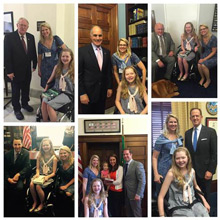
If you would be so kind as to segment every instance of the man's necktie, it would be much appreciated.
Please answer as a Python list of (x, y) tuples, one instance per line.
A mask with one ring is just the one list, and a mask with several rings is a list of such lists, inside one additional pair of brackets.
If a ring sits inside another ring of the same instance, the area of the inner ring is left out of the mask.
[(197, 142), (197, 128), (195, 128), (194, 133), (193, 142), (193, 146), (194, 152), (196, 152)]
[(103, 61), (102, 60), (101, 49), (97, 47), (97, 60), (99, 65), (100, 71), (102, 68), (102, 63)]
[(17, 160), (19, 156), (19, 153), (16, 153), (15, 158), (14, 164), (15, 163), (16, 163)]
[(127, 174), (128, 164), (129, 163), (126, 163), (125, 168), (125, 176)]
[(166, 52), (165, 45), (163, 39), (163, 37), (161, 36), (159, 36), (161, 46), (162, 52), (162, 56), (165, 57), (166, 56)]
[(21, 39), (21, 41), (24, 49), (25, 51), (25, 53), (27, 53), (27, 49), (26, 44), (24, 40), (24, 36), (22, 34)]

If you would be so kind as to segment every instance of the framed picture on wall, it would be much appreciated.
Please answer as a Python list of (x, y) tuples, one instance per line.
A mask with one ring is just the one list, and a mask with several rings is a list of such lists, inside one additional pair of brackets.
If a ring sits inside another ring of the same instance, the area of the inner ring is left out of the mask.
[(206, 117), (206, 126), (209, 127), (210, 127), (216, 130), (216, 133), (218, 129), (217, 118), (215, 117)]
[(9, 33), (14, 32), (14, 27), (13, 12), (11, 11), (9, 12), (4, 12), (4, 34), (8, 34)]

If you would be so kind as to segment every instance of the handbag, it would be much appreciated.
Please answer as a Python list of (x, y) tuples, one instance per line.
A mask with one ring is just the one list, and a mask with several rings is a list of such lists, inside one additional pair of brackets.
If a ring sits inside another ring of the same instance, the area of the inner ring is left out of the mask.
[(49, 99), (47, 100), (49, 101), (53, 99), (59, 95), (60, 93), (60, 92), (54, 89), (48, 89), (47, 91), (42, 93), (42, 97), (45, 98)]
[(45, 176), (43, 175), (39, 175), (37, 178), (33, 179), (33, 182), (34, 184), (43, 185), (45, 181), (44, 177), (45, 179)]

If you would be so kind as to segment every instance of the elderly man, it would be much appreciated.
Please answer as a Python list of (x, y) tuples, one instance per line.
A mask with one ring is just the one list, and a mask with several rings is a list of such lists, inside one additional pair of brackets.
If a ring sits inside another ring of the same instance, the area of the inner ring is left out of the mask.
[[(5, 36), (4, 45), (4, 58), (7, 75), (10, 79), (12, 83), (12, 103), (15, 115), (18, 120), (25, 119), (21, 111), (21, 107), (27, 111), (32, 113), (33, 109), (28, 103), (30, 99), (29, 98), (30, 84), (32, 75), (32, 71), (35, 71), (37, 63), (37, 57), (36, 52), (35, 41), (34, 36), (27, 32), (29, 26), (29, 22), (24, 18), (20, 18), (17, 23), (17, 29), (16, 31)], [(21, 94), (21, 105), (20, 102), (20, 92)]]
[(164, 32), (164, 25), (160, 23), (156, 23), (154, 28), (155, 32), (153, 33), (152, 34), (152, 82), (155, 82), (157, 78), (157, 73), (159, 69), (159, 68), (163, 68), (166, 64), (166, 71), (163, 78), (170, 80), (171, 78), (172, 71), (175, 63), (174, 50), (175, 52), (175, 45), (172, 39), (170, 34), (166, 32)]
[(98, 26), (94, 26), (90, 32), (91, 44), (84, 47), (79, 48), (79, 93), (81, 105), (82, 113), (85, 114), (104, 114), (106, 98), (112, 96), (112, 70), (110, 53), (108, 50), (101, 46), (103, 39), (103, 34), (102, 29)]

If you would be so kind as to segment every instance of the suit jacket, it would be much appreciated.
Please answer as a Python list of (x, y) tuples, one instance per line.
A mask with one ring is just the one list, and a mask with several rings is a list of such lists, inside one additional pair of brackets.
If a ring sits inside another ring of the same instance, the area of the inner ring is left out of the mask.
[(15, 32), (5, 35), (4, 44), (4, 64), (6, 68), (7, 74), (14, 73), (15, 76), (13, 80), (15, 82), (21, 82), (27, 79), (30, 79), (32, 74), (31, 65), (32, 61), (33, 63), (33, 68), (36, 69), (37, 61), (37, 57), (34, 36), (28, 33), (26, 33), (27, 39), (27, 48), (28, 50), (27, 55), (23, 47), (18, 31), (15, 31)]
[(20, 179), (25, 179), (30, 170), (31, 166), (30, 167), (29, 152), (24, 148), (22, 148), (21, 152), (15, 163), (14, 162), (14, 149), (11, 150), (5, 154), (4, 161), (4, 172), (5, 180), (7, 181), (8, 178), (13, 178), (15, 174), (20, 173)]
[(103, 53), (103, 63), (101, 72), (100, 70), (97, 59), (92, 46), (91, 44), (87, 45), (87, 46), (79, 48), (79, 95), (87, 94), (90, 100), (90, 103), (96, 103), (102, 100), (105, 101), (106, 99), (107, 93), (107, 89), (111, 89), (112, 87), (112, 70), (110, 52), (106, 49), (102, 47)]
[(144, 192), (145, 188), (146, 180), (145, 172), (143, 164), (137, 161), (133, 160), (132, 160), (125, 176), (125, 166), (127, 165), (124, 165), (124, 176), (123, 180), (124, 184), (124, 190), (127, 195), (128, 198), (133, 200), (134, 199), (136, 194), (140, 196), (142, 199), (144, 196)]
[[(159, 46), (159, 41), (156, 33), (154, 33), (156, 32), (152, 33), (152, 62), (156, 62), (157, 59), (159, 59), (158, 54), (159, 56), (159, 51), (160, 47)], [(166, 53), (168, 55), (170, 51), (175, 51), (175, 45), (172, 39), (170, 34), (166, 32), (164, 32), (163, 37), (164, 37), (164, 41), (165, 45)]]
[(193, 128), (190, 129), (185, 132), (185, 145), (189, 151), (191, 155), (194, 169), (195, 169), (196, 173), (200, 178), (204, 178), (206, 170), (214, 174), (216, 169), (217, 163), (217, 135), (215, 130), (211, 128), (204, 126), (202, 126), (198, 139), (197, 144), (196, 152), (194, 152), (192, 141), (192, 136)]

